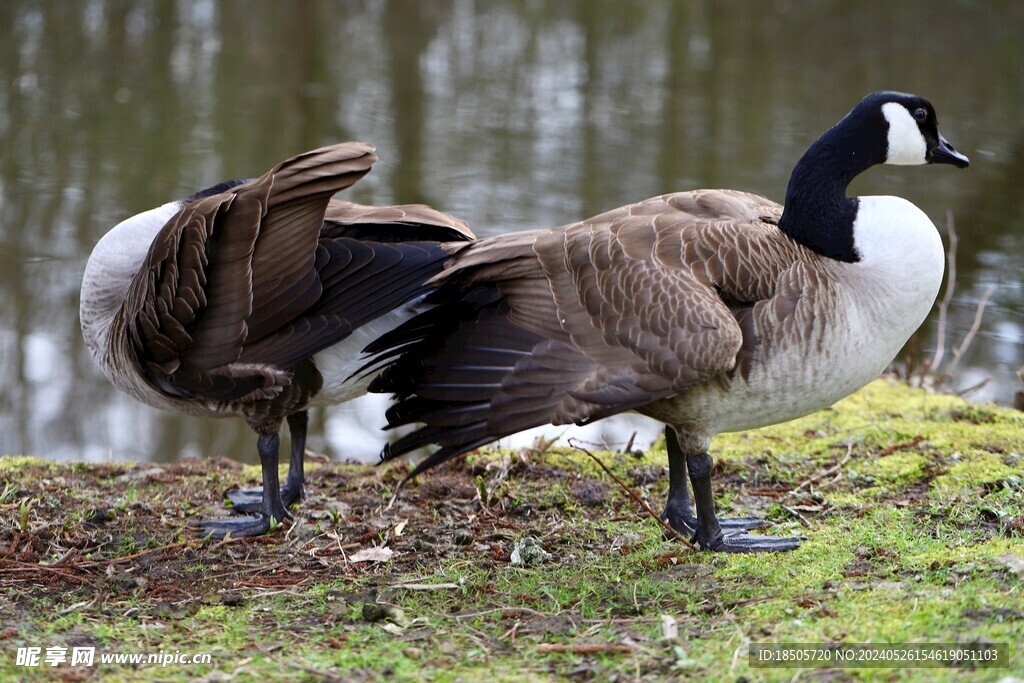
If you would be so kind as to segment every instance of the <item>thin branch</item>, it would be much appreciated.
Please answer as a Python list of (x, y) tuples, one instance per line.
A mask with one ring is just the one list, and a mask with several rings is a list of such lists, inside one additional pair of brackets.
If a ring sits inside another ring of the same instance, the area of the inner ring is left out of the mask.
[(956, 394), (962, 397), (966, 396), (983, 388), (988, 385), (991, 379), (990, 377), (986, 377), (973, 385), (963, 389), (957, 390)]
[(995, 291), (995, 285), (990, 285), (980, 297), (973, 322), (961, 345), (956, 348), (953, 353), (953, 358), (948, 369), (947, 374), (952, 375), (963, 354), (970, 345), (979, 330), (984, 310), (987, 304), (988, 300)]
[(202, 546), (202, 540), (187, 540), (144, 550), (125, 556), (118, 557), (105, 560), (79, 562), (74, 565), (76, 567), (88, 567), (100, 565), (111, 565), (133, 560), (145, 555), (169, 550), (177, 548), (198, 548)]
[(809, 520), (802, 514), (798, 511), (788, 506), (782, 505), (782, 509), (798, 519), (804, 526), (808, 527), (812, 526)]
[(626, 653), (635, 651), (634, 647), (626, 645), (597, 643), (589, 644), (548, 644), (542, 643), (537, 646), (536, 651), (539, 653), (568, 653), (580, 655), (596, 654), (600, 653), (611, 652)]
[(810, 477), (797, 486), (797, 487), (790, 491), (788, 495), (794, 495), (806, 486), (808, 486), (817, 480), (822, 479), (836, 473), (851, 459), (853, 446), (852, 442), (848, 443), (847, 454), (839, 463), (825, 471)]
[(643, 498), (624, 482), (613, 472), (595, 455), (586, 449), (578, 445), (574, 439), (569, 439), (568, 443), (572, 447), (584, 453), (596, 462), (606, 474), (607, 474), (643, 508), (659, 525), (663, 527), (671, 539), (677, 539), (681, 541), (693, 550), (699, 550), (691, 541), (680, 534), (673, 528), (653, 510), (650, 507)]
[(885, 457), (899, 450), (904, 450), (912, 448), (918, 445), (925, 438), (920, 435), (915, 435), (911, 440), (891, 445), (883, 450), (877, 457)]
[(947, 282), (944, 295), (939, 305), (938, 324), (936, 350), (930, 363), (924, 365), (922, 373), (922, 380), (929, 369), (937, 370), (942, 362), (944, 354), (946, 321), (948, 310), (951, 304), (956, 287), (956, 260), (958, 241), (952, 210), (948, 208), (946, 213), (949, 244), (947, 251)]
[(624, 453), (628, 453), (632, 452), (634, 442), (638, 434), (637, 431), (633, 431), (627, 443), (622, 452)]

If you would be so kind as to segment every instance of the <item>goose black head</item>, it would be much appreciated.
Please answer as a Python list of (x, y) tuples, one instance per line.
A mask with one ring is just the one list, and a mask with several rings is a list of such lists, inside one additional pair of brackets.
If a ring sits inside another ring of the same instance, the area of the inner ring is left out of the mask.
[(852, 112), (868, 116), (880, 114), (886, 128), (887, 149), (883, 163), (898, 165), (915, 165), (935, 163), (951, 164), (959, 168), (969, 167), (969, 159), (957, 151), (939, 132), (936, 111), (928, 100), (915, 95), (895, 92), (878, 92), (867, 96)]

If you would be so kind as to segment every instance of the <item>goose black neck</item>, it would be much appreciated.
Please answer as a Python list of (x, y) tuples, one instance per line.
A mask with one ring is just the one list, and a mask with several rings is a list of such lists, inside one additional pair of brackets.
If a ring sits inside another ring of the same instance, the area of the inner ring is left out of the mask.
[(886, 152), (885, 133), (870, 129), (876, 122), (855, 120), (849, 115), (824, 134), (807, 150), (794, 169), (789, 182), (783, 213), (779, 221), (779, 228), (795, 241), (824, 256), (846, 262), (855, 262), (859, 260), (854, 243), (853, 225), (857, 216), (858, 200), (846, 196), (846, 189), (854, 177), (873, 165), (884, 161)]

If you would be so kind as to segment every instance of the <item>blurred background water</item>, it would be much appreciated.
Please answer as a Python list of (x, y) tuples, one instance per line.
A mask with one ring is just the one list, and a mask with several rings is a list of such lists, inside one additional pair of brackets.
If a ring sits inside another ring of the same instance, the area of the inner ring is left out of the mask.
[[(854, 182), (857, 194), (899, 194), (918, 204), (945, 234), (946, 212), (952, 210), (960, 237), (957, 289), (947, 324), (948, 346), (957, 344), (970, 327), (981, 292), (994, 287), (978, 336), (961, 361), (952, 389), (988, 382), (972, 396), (1009, 404), (1020, 384), (1013, 374), (1024, 362), (1024, 181), (1024, 3), (1006, 1), (873, 0), (660, 2), (637, 0), (581, 0), (560, 2), (404, 0), (329, 2), (162, 0), (3, 0), (0, 12), (0, 454), (24, 453), (63, 459), (173, 460), (183, 455), (225, 455), (255, 462), (254, 439), (241, 420), (203, 420), (160, 414), (117, 393), (91, 363), (78, 331), (78, 291), (86, 257), (100, 236), (125, 217), (225, 179), (257, 175), (289, 155), (332, 142), (356, 138), (376, 144), (382, 161), (349, 195), (363, 203), (425, 202), (468, 220), (479, 235), (558, 225), (656, 194), (703, 187), (728, 187), (758, 192), (781, 201), (792, 166), (813, 139), (871, 90), (902, 88), (932, 99), (947, 139), (972, 158), (972, 169), (877, 167)], [(309, 445), (336, 458), (373, 459), (383, 441), (380, 397), (314, 414)], [(643, 441), (658, 427), (636, 416), (591, 426), (586, 438), (622, 446), (636, 429)], [(937, 345), (935, 316), (918, 335), (925, 357)]]

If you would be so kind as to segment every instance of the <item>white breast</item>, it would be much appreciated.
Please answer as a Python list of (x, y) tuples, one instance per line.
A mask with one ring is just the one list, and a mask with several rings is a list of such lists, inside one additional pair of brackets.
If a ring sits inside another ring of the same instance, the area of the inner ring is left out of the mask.
[[(855, 246), (862, 259), (856, 263), (832, 263), (849, 296), (849, 334), (861, 340), (857, 353), (863, 354), (864, 373), (873, 370), (854, 390), (872, 379), (885, 369), (909, 338), (922, 324), (934, 305), (944, 274), (945, 254), (937, 229), (925, 213), (909, 201), (893, 196), (862, 197), (854, 230)], [(842, 344), (841, 329), (835, 343)]]
[(889, 364), (915, 330), (919, 328), (933, 305), (943, 277), (944, 253), (936, 228), (923, 212), (908, 201), (895, 197), (866, 197), (862, 198), (854, 230), (856, 248), (862, 259), (855, 263), (826, 261), (831, 286), (827, 296), (818, 298), (818, 310), (810, 311), (813, 333), (800, 339), (776, 330), (757, 330), (770, 350), (753, 363), (747, 381), (737, 377), (725, 385), (714, 380), (674, 398), (669, 414), (659, 411), (655, 416), (708, 437), (720, 432), (740, 431), (794, 419), (825, 408), (876, 378)]

